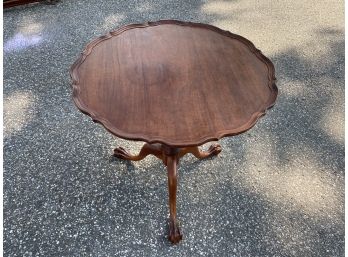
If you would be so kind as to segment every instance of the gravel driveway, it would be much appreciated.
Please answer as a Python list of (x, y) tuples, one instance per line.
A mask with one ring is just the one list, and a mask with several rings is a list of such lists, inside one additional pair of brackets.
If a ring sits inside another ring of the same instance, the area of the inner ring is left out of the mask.
[[(344, 256), (344, 1), (271, 1), (207, 1), (151, 0), (147, 1), (127, 0), (61, 0), (55, 5), (37, 4), (4, 10), (4, 256), (198, 256), (316, 256), (321, 257)], [(211, 24), (248, 38), (272, 60), (276, 68), (277, 85), (280, 92), (276, 105), (254, 128), (242, 135), (220, 140), (223, 150), (218, 157), (200, 161), (189, 155), (184, 157), (179, 168), (178, 213), (184, 238), (180, 245), (172, 246), (167, 240), (167, 179), (164, 166), (152, 156), (135, 163), (115, 159), (111, 156), (113, 147), (122, 146), (136, 153), (143, 143), (118, 139), (78, 111), (71, 99), (69, 68), (87, 43), (96, 37), (124, 24), (158, 20), (177, 19)]]

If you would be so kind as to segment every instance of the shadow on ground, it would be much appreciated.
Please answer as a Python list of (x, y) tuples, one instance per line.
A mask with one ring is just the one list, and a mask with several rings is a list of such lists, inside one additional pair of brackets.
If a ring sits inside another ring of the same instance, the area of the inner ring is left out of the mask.
[(321, 43), (323, 51), (309, 58), (296, 46), (270, 56), (275, 65), (280, 95), (274, 108), (250, 131), (237, 137), (220, 140), (224, 150), (220, 156), (200, 162), (189, 156), (182, 160), (179, 170), (178, 215), (182, 224), (184, 239), (178, 246), (171, 246), (166, 239), (167, 187), (165, 168), (157, 159), (151, 157), (135, 164), (111, 158), (112, 148), (119, 144), (136, 152), (142, 145), (114, 138), (88, 118), (78, 112), (71, 99), (69, 68), (83, 48), (91, 39), (123, 24), (170, 18), (210, 23), (222, 18), (238, 25), (238, 17), (244, 13), (231, 9), (229, 13), (204, 12), (204, 2), (193, 1), (182, 3), (175, 1), (157, 2), (115, 1), (62, 1), (53, 6), (41, 4), (4, 11), (4, 255), (9, 256), (240, 256), (343, 256), (344, 222), (344, 135), (343, 131), (344, 55), (343, 31), (324, 27), (313, 31), (313, 36), (326, 39)]

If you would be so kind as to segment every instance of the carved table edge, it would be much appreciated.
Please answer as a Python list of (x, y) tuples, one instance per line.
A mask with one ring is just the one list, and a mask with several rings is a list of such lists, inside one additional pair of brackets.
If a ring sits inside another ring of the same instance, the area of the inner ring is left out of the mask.
[[(94, 122), (97, 122), (104, 126), (109, 132), (118, 137), (129, 140), (146, 142), (150, 144), (159, 143), (174, 147), (180, 147), (199, 146), (210, 141), (217, 141), (224, 137), (238, 135), (252, 128), (257, 122), (259, 118), (265, 115), (267, 110), (273, 107), (278, 94), (278, 89), (275, 83), (275, 69), (273, 63), (257, 49), (253, 43), (247, 39), (241, 36), (208, 24), (190, 22), (186, 21), (172, 20), (161, 20), (153, 22), (147, 22), (139, 24), (128, 24), (110, 32), (91, 41), (70, 68), (70, 74), (72, 81), (71, 85), (73, 89), (73, 100), (78, 109), (83, 113), (91, 117)], [(128, 133), (121, 130), (112, 125), (108, 120), (86, 106), (83, 103), (79, 97), (80, 90), (79, 85), (78, 67), (79, 67), (97, 44), (105, 40), (118, 35), (125, 31), (136, 28), (143, 28), (153, 26), (163, 25), (164, 24), (172, 24), (177, 25), (203, 28), (212, 30), (216, 32), (234, 39), (236, 39), (248, 46), (251, 51), (267, 66), (268, 72), (268, 86), (271, 92), (269, 97), (264, 106), (254, 113), (249, 120), (238, 128), (217, 131), (213, 136), (209, 136), (203, 137), (193, 140), (177, 142), (173, 142), (165, 138), (159, 137), (151, 137), (141, 134)]]

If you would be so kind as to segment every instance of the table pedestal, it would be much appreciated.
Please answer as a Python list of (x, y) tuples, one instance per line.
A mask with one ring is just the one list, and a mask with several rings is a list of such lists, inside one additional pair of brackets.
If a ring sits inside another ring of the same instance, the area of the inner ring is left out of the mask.
[(176, 202), (177, 180), (177, 166), (180, 158), (189, 153), (200, 159), (206, 158), (215, 155), (219, 154), (222, 150), (220, 144), (212, 144), (207, 151), (201, 151), (197, 146), (193, 147), (177, 148), (170, 147), (162, 144), (151, 144), (145, 143), (141, 149), (138, 155), (133, 155), (127, 152), (124, 148), (120, 147), (114, 149), (114, 156), (122, 159), (135, 161), (139, 161), (143, 159), (147, 156), (151, 154), (162, 160), (167, 167), (168, 180), (169, 202), (170, 215), (169, 222), (169, 234), (168, 238), (172, 243), (176, 244), (182, 239), (182, 235), (180, 231), (176, 217)]

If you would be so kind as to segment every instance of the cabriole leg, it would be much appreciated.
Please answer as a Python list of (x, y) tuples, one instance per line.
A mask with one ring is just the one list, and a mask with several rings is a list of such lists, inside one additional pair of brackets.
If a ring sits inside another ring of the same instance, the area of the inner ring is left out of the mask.
[(220, 145), (218, 144), (212, 144), (207, 151), (203, 151), (198, 148), (198, 147), (199, 146), (182, 148), (179, 153), (179, 158), (183, 156), (188, 153), (189, 153), (193, 154), (196, 158), (201, 159), (207, 158), (211, 156), (218, 155), (221, 151), (222, 149)]
[(176, 217), (176, 203), (177, 181), (177, 171), (178, 157), (177, 155), (173, 155), (171, 156), (167, 156), (167, 165), (168, 179), (169, 201), (170, 216), (169, 221), (169, 234), (168, 238), (171, 242), (175, 244), (179, 242), (182, 238), (182, 235), (179, 229), (178, 223)]
[(135, 161), (139, 161), (143, 159), (147, 156), (151, 154), (164, 161), (160, 143), (158, 144), (151, 144), (145, 143), (141, 149), (138, 155), (133, 155), (126, 151), (124, 148), (120, 147), (114, 149), (114, 156), (121, 159)]

